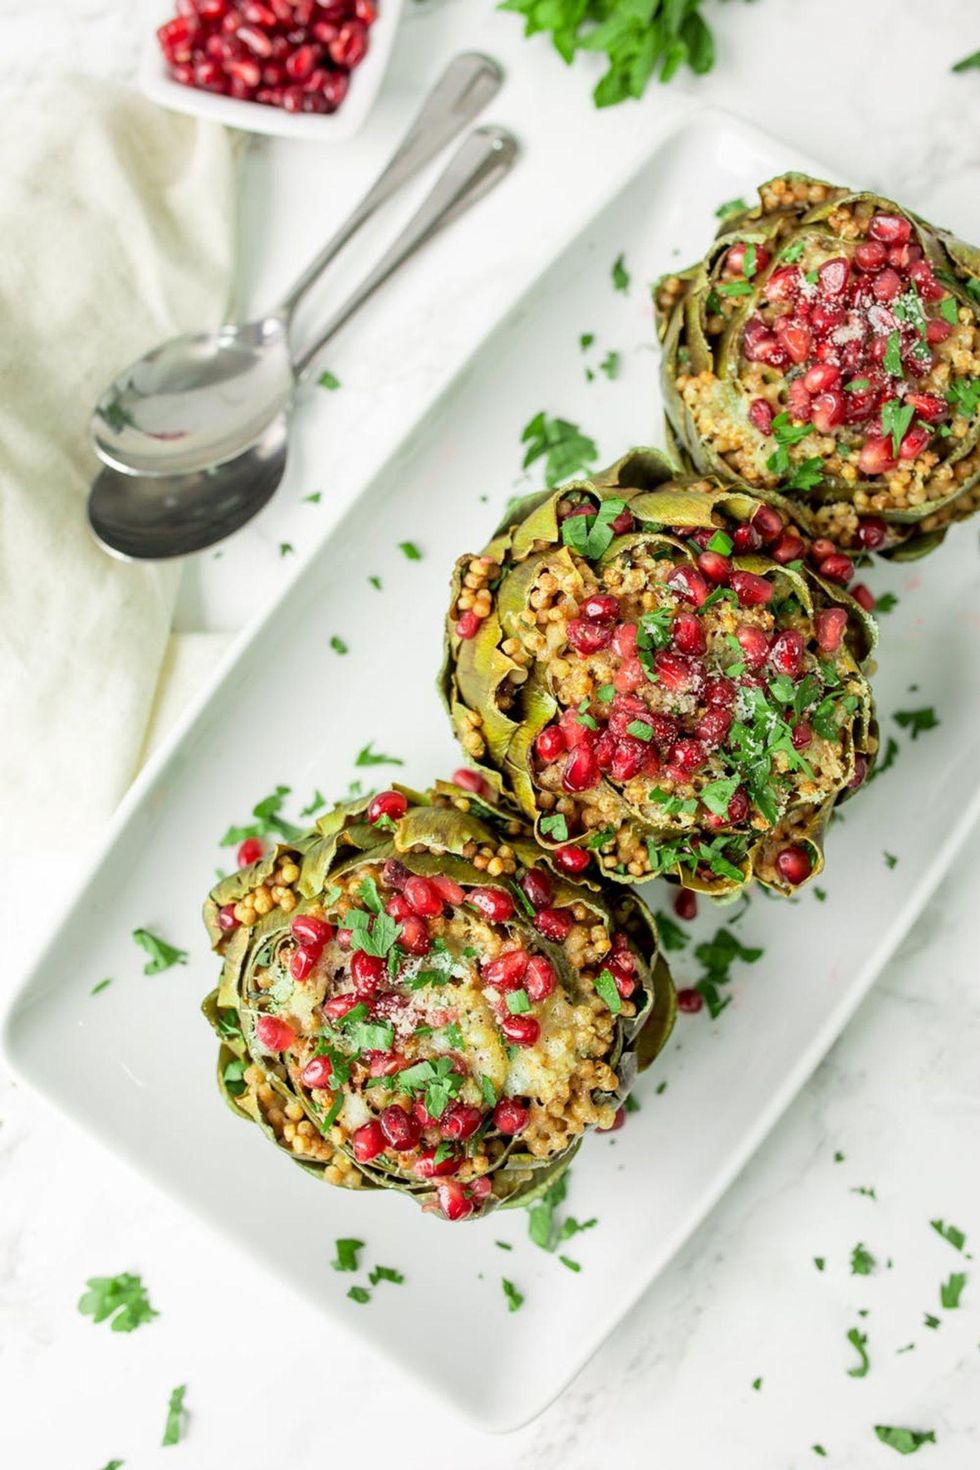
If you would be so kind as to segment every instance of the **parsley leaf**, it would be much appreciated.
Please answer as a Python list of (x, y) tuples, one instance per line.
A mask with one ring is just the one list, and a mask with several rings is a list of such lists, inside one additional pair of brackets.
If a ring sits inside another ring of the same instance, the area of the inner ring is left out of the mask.
[(734, 215), (746, 212), (748, 207), (744, 199), (740, 197), (736, 197), (719, 205), (715, 211), (715, 217), (722, 220)]
[(185, 1418), (184, 1399), (186, 1391), (186, 1384), (173, 1388), (169, 1398), (167, 1414), (161, 1445), (166, 1446), (176, 1445), (180, 1440)]
[(339, 379), (330, 371), (324, 371), (319, 376), (317, 381), (320, 386), (329, 391), (335, 391), (340, 388), (341, 384)]
[(966, 56), (952, 66), (951, 70), (955, 73), (962, 73), (972, 68), (980, 69), (980, 50)]
[(869, 1275), (873, 1273), (876, 1267), (876, 1258), (859, 1242), (852, 1251), (850, 1263), (851, 1274), (858, 1275)]
[(730, 996), (721, 996), (720, 987), (729, 983), (731, 979), (731, 966), (737, 960), (747, 963), (755, 963), (764, 953), (762, 948), (744, 946), (729, 928), (719, 927), (712, 940), (698, 945), (693, 953), (705, 971), (694, 987), (703, 996), (712, 1019), (716, 1019), (730, 1002)]
[(932, 1431), (917, 1431), (902, 1427), (874, 1425), (875, 1433), (879, 1441), (903, 1455), (915, 1453), (921, 1445), (928, 1443), (936, 1443), (936, 1434)]
[(856, 1326), (847, 1332), (847, 1339), (857, 1352), (860, 1360), (857, 1366), (848, 1369), (848, 1376), (856, 1378), (864, 1378), (870, 1370), (870, 1359), (866, 1349), (867, 1345), (867, 1334), (862, 1334)]
[(594, 983), (594, 987), (596, 992), (604, 1002), (613, 1016), (619, 1015), (622, 1008), (622, 1000), (611, 972), (605, 968), (600, 971)]
[(577, 424), (560, 418), (550, 418), (542, 411), (531, 419), (522, 431), (521, 442), (527, 445), (523, 463), (525, 469), (541, 457), (545, 457), (545, 480), (550, 485), (559, 483), (592, 466), (598, 456), (598, 448), (592, 439), (582, 433)]
[(264, 837), (273, 833), (287, 841), (295, 840), (302, 830), (281, 816), (281, 811), (285, 798), (291, 794), (291, 787), (279, 785), (270, 795), (261, 799), (252, 809), (253, 822), (247, 825), (230, 827), (221, 840), (220, 846), (234, 846), (252, 837)]
[(397, 544), (399, 548), (407, 559), (413, 561), (418, 561), (422, 559), (422, 553), (419, 549), (416, 544), (410, 541), (404, 541)]
[(541, 818), (539, 825), (542, 833), (553, 838), (557, 842), (562, 843), (567, 842), (569, 836), (566, 817), (561, 813), (552, 813)]
[(917, 710), (896, 711), (893, 717), (902, 729), (909, 729), (913, 742), (920, 733), (936, 728), (940, 723), (933, 708), (929, 707)]
[(567, 517), (561, 524), (562, 542), (589, 560), (595, 560), (605, 552), (614, 538), (612, 523), (624, 508), (625, 502), (619, 498), (606, 499), (594, 514)]
[(897, 397), (884, 403), (881, 410), (881, 428), (884, 435), (891, 435), (893, 455), (898, 455), (901, 442), (912, 421), (915, 411), (912, 405), (902, 403)]
[(340, 1271), (355, 1271), (359, 1268), (358, 1253), (364, 1246), (364, 1241), (352, 1238), (340, 1238), (335, 1241), (336, 1249), (336, 1257), (332, 1263), (333, 1269)]
[(405, 1280), (404, 1274), (394, 1268), (379, 1265), (374, 1267), (369, 1273), (369, 1280), (372, 1286), (382, 1281), (386, 1281), (395, 1284), (403, 1284)]
[(368, 767), (385, 764), (390, 765), (403, 766), (405, 760), (389, 755), (373, 752), (373, 740), (360, 750), (355, 761), (356, 767)]
[(359, 1285), (354, 1285), (347, 1291), (347, 1298), (361, 1305), (369, 1303), (371, 1299), (369, 1290)]
[(689, 942), (689, 936), (673, 918), (659, 910), (655, 916), (658, 930), (663, 949), (669, 952), (675, 952), (686, 948)]
[(186, 965), (188, 958), (187, 952), (171, 945), (158, 936), (145, 929), (135, 929), (132, 934), (132, 938), (146, 953), (150, 957), (142, 973), (149, 975), (160, 973), (176, 965)]
[(960, 1304), (960, 1298), (967, 1282), (967, 1277), (965, 1273), (952, 1273), (946, 1282), (942, 1283), (940, 1287), (940, 1302), (942, 1307), (948, 1310), (957, 1309)]
[(512, 1282), (506, 1278), (502, 1278), (502, 1288), (508, 1303), (508, 1310), (513, 1313), (520, 1308), (524, 1301), (524, 1296), (518, 1290)]
[(335, 634), (330, 639), (330, 646), (333, 651), (339, 655), (345, 655), (349, 652), (349, 648), (345, 641)]
[(941, 1218), (930, 1221), (930, 1225), (939, 1235), (956, 1249), (962, 1251), (966, 1242), (966, 1235), (953, 1224), (946, 1225)]
[(111, 1330), (115, 1332), (130, 1332), (160, 1314), (151, 1306), (140, 1276), (126, 1273), (111, 1277), (98, 1277), (87, 1279), (87, 1289), (78, 1302), (78, 1311), (93, 1318), (95, 1324), (111, 1318)]
[(621, 253), (614, 262), (611, 271), (612, 282), (614, 290), (627, 293), (631, 282), (631, 276), (625, 266), (624, 255)]

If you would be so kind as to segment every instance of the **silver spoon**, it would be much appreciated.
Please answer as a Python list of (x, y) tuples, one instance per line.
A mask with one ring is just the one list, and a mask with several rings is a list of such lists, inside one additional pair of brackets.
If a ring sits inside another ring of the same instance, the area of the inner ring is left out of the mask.
[[(107, 550), (124, 559), (162, 559), (201, 550), (239, 529), (269, 501), (283, 477), (287, 461), (289, 396), (255, 442), (234, 458), (197, 472), (165, 476), (131, 475), (106, 466), (97, 476), (90, 491), (88, 511), (91, 528)], [(400, 267), (441, 230), (492, 189), (508, 173), (518, 155), (517, 141), (503, 129), (490, 126), (473, 131), (464, 141), (433, 188), (394, 243), (295, 364), (296, 380), (301, 380), (324, 347), (350, 318)]]
[(182, 335), (160, 346), (125, 369), (100, 398), (89, 425), (96, 452), (104, 462), (128, 473), (165, 475), (202, 470), (235, 456), (256, 440), (285, 405), (295, 385), (288, 335), (297, 307), (321, 273), (372, 214), (471, 122), (499, 90), (503, 74), (496, 62), (478, 53), (465, 53), (453, 59), (433, 89), (396, 152), (366, 196), (276, 307), (256, 322), (223, 326), (214, 332)]

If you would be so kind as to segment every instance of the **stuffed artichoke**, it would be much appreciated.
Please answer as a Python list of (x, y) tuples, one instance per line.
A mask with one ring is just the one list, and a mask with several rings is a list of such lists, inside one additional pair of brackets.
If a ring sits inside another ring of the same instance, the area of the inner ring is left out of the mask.
[(678, 478), (664, 455), (641, 449), (602, 474), (517, 503), (482, 554), (461, 558), (454, 574), (442, 687), (458, 739), (488, 780), (518, 803), (560, 869), (583, 873), (594, 859), (603, 875), (631, 884), (661, 873), (716, 896), (735, 893), (752, 877), (786, 894), (821, 869), (822, 833), (834, 806), (864, 782), (876, 748), (870, 689), (863, 671), (876, 639), (873, 619), (840, 585), (805, 563), (806, 540), (778, 508), (716, 481)]
[(554, 870), (515, 815), (458, 787), (440, 783), (427, 796), (399, 787), (335, 808), (309, 831), (217, 885), (205, 904), (205, 923), (223, 962), (220, 984), (203, 1005), (220, 1038), (219, 1083), (232, 1109), (250, 1118), (288, 1155), (334, 1185), (403, 1190), (446, 1219), (459, 1220), (528, 1199), (564, 1169), (590, 1127), (611, 1127), (637, 1073), (662, 1047), (674, 1019), (674, 992), (650, 913), (632, 894), (601, 893)]
[(798, 503), (805, 527), (848, 551), (875, 550), (907, 558), (922, 554), (940, 541), (949, 522), (968, 516), (980, 506), (980, 251), (885, 199), (790, 173), (760, 187), (760, 204), (725, 216), (714, 244), (700, 263), (656, 283), (655, 302), (663, 347), (662, 374), (668, 423), (682, 457), (700, 472), (743, 481), (761, 492), (778, 490)]

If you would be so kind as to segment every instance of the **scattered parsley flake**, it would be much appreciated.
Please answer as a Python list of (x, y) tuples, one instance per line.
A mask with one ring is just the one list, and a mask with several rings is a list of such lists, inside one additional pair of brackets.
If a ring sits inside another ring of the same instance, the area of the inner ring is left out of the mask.
[(520, 441), (528, 446), (522, 463), (525, 469), (541, 457), (545, 457), (545, 480), (550, 485), (557, 484), (593, 466), (598, 456), (598, 447), (592, 439), (582, 433), (578, 425), (562, 418), (550, 418), (542, 411), (535, 415), (524, 428)]
[(349, 653), (349, 648), (345, 641), (335, 634), (330, 639), (330, 646), (335, 653), (339, 655), (345, 655)]
[(380, 577), (375, 575), (370, 575), (367, 579), (370, 585), (376, 590), (381, 591), (382, 589), (382, 582)]
[(891, 871), (895, 868), (899, 860), (897, 856), (886, 851), (883, 851), (883, 857), (886, 865)]
[(582, 1268), (580, 1263), (577, 1262), (565, 1255), (559, 1255), (558, 1259), (566, 1267), (576, 1273), (580, 1272)]
[(758, 1377), (752, 1381), (752, 1386), (753, 1390), (760, 1391), (763, 1383), (763, 1377)]
[(92, 987), (90, 994), (93, 996), (99, 993), (109, 986), (112, 982), (112, 978), (109, 977), (102, 980)]
[(281, 558), (291, 554), (294, 554), (295, 549), (291, 543), (284, 542), (279, 544), (279, 552)]
[(874, 1187), (859, 1186), (851, 1188), (850, 1192), (866, 1197), (876, 1201), (877, 1197), (876, 1192)]
[(847, 1334), (847, 1340), (854, 1348), (860, 1359), (858, 1365), (847, 1370), (849, 1376), (856, 1378), (862, 1378), (868, 1375), (870, 1367), (870, 1360), (867, 1350), (867, 1334), (862, 1333), (856, 1327), (849, 1330)]
[(933, 708), (929, 707), (921, 709), (896, 711), (893, 717), (901, 728), (909, 730), (913, 741), (922, 733), (938, 727), (940, 723)]
[(930, 1313), (925, 1313), (924, 1318), (923, 1325), (931, 1330), (935, 1330), (939, 1328), (942, 1320)]
[(569, 836), (566, 817), (560, 813), (552, 813), (541, 818), (539, 824), (541, 832), (553, 838), (556, 842), (565, 843)]
[(304, 503), (319, 504), (322, 497), (322, 492), (314, 492), (302, 498)]
[(369, 1280), (371, 1285), (377, 1285), (381, 1280), (395, 1284), (403, 1284), (405, 1280), (404, 1274), (394, 1268), (379, 1265), (374, 1267), (369, 1273)]
[(595, 342), (595, 336), (591, 333), (582, 333), (579, 338), (579, 344), (580, 348), (583, 352), (588, 350)]
[(133, 931), (131, 938), (150, 956), (142, 972), (146, 975), (161, 973), (176, 965), (187, 965), (188, 953), (168, 943), (148, 930), (140, 928)]
[(326, 799), (318, 789), (316, 789), (310, 803), (300, 811), (300, 815), (304, 817), (313, 815), (327, 805)]
[(347, 1298), (358, 1304), (365, 1304), (369, 1303), (371, 1299), (370, 1292), (362, 1286), (358, 1285), (354, 1285), (347, 1292)]
[(980, 69), (980, 49), (966, 56), (956, 63), (951, 68), (952, 72), (957, 73), (962, 73), (972, 69)]
[(674, 919), (662, 911), (658, 911), (656, 915), (656, 922), (663, 949), (669, 952), (674, 952), (684, 949), (690, 941), (690, 937)]
[(317, 381), (320, 386), (329, 391), (335, 391), (340, 388), (341, 384), (339, 379), (330, 371), (324, 371), (319, 376)]
[(288, 821), (281, 814), (281, 809), (287, 796), (291, 795), (291, 787), (278, 785), (271, 794), (261, 799), (252, 809), (253, 823), (241, 826), (231, 826), (222, 837), (220, 846), (236, 846), (251, 837), (263, 837), (274, 834), (290, 842), (301, 836), (301, 829)]
[(929, 1222), (931, 1226), (939, 1235), (956, 1249), (962, 1251), (966, 1242), (966, 1235), (953, 1224), (946, 1225), (940, 1217)]
[(876, 1258), (860, 1241), (853, 1249), (850, 1260), (850, 1266), (851, 1274), (866, 1276), (874, 1273), (877, 1263)]
[(117, 1276), (89, 1278), (86, 1283), (88, 1289), (79, 1300), (77, 1308), (80, 1313), (91, 1316), (96, 1325), (111, 1317), (111, 1331), (130, 1333), (159, 1314), (152, 1306), (140, 1276), (124, 1272)]
[(932, 1431), (917, 1431), (902, 1427), (875, 1425), (874, 1430), (878, 1440), (903, 1455), (914, 1453), (925, 1443), (936, 1443), (936, 1434)]
[(958, 1309), (960, 1305), (960, 1298), (967, 1283), (967, 1275), (963, 1273), (952, 1273), (946, 1282), (942, 1283), (940, 1287), (940, 1303), (944, 1310)]
[(814, 1265), (818, 1271), (823, 1272), (825, 1268), (826, 1261), (824, 1257), (818, 1257), (813, 1258)]
[(746, 212), (749, 207), (741, 197), (736, 197), (719, 205), (715, 211), (715, 217), (720, 220), (724, 220), (730, 216)]
[(890, 613), (898, 603), (899, 599), (894, 593), (886, 592), (877, 597), (875, 603), (875, 614)]
[(336, 1259), (330, 1263), (334, 1270), (341, 1271), (356, 1271), (358, 1267), (358, 1253), (364, 1246), (364, 1242), (354, 1238), (340, 1238), (335, 1241), (336, 1251)]
[(506, 1278), (501, 1279), (503, 1292), (507, 1300), (509, 1312), (515, 1312), (521, 1307), (524, 1301), (524, 1296), (518, 1290), (512, 1282)]
[(599, 365), (599, 370), (605, 374), (610, 381), (616, 380), (619, 376), (621, 364), (621, 356), (619, 352), (615, 351), (609, 351)]
[(621, 253), (614, 262), (611, 271), (611, 277), (614, 290), (624, 293), (628, 293), (631, 277), (625, 265), (624, 254)]
[(393, 756), (375, 752), (371, 741), (360, 750), (354, 764), (359, 767), (368, 767), (380, 765), (387, 765), (404, 766), (404, 760)]
[(167, 1414), (163, 1436), (161, 1443), (165, 1447), (179, 1443), (185, 1423), (186, 1413), (184, 1406), (184, 1399), (186, 1391), (186, 1385), (180, 1385), (172, 1390), (169, 1398)]

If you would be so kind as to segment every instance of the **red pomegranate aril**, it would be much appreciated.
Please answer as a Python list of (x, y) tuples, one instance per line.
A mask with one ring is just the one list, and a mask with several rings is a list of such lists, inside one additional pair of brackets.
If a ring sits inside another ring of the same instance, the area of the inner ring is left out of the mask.
[(608, 767), (609, 773), (614, 780), (624, 782), (634, 779), (645, 767), (650, 753), (650, 747), (644, 742), (632, 737), (624, 737), (616, 742), (613, 754)]
[(699, 991), (693, 988), (683, 988), (678, 991), (676, 996), (678, 1009), (683, 1013), (690, 1014), (700, 1012), (704, 1004), (703, 997)]
[(947, 339), (951, 334), (952, 326), (944, 320), (939, 318), (932, 318), (927, 324), (926, 333), (927, 341), (932, 344), (937, 344)]
[(804, 883), (812, 871), (812, 861), (809, 851), (800, 845), (792, 844), (780, 850), (776, 857), (775, 864), (777, 871), (786, 882), (794, 886)]
[(382, 885), (400, 892), (410, 876), (410, 870), (398, 859), (388, 858), (383, 865), (381, 875), (381, 881)]
[(777, 563), (784, 565), (802, 558), (805, 551), (804, 543), (798, 535), (790, 530), (786, 530), (770, 550), (770, 555)]
[(846, 288), (850, 272), (850, 266), (848, 260), (843, 257), (834, 257), (824, 262), (818, 269), (818, 279), (819, 287), (826, 296), (837, 296), (842, 294)]
[(352, 69), (358, 65), (366, 53), (368, 42), (367, 33), (364, 26), (355, 20), (342, 25), (335, 40), (331, 42), (328, 48), (331, 59), (339, 66)]
[(514, 904), (509, 894), (502, 889), (487, 887), (471, 888), (467, 895), (467, 903), (476, 908), (490, 923), (503, 923), (510, 920), (514, 913)]
[[(427, 1149), (422, 1151), (413, 1164), (412, 1171), (417, 1177), (425, 1179), (445, 1177), (455, 1174), (459, 1169), (463, 1160), (462, 1156), (458, 1153), (450, 1153), (436, 1162), (436, 1149)], [(433, 1120), (437, 1125), (439, 1120)]]
[(901, 442), (899, 452), (899, 458), (903, 460), (912, 460), (922, 453), (929, 443), (932, 437), (931, 429), (923, 425), (915, 424), (907, 431)]
[(891, 447), (891, 440), (875, 436), (869, 436), (861, 447), (858, 466), (862, 474), (876, 476), (894, 468), (895, 462)]
[(325, 1001), (321, 1008), (325, 1018), (331, 1020), (341, 1019), (359, 1003), (358, 997), (352, 992), (340, 994)]
[(820, 333), (828, 334), (843, 326), (846, 320), (846, 313), (839, 307), (832, 306), (826, 303), (818, 302), (814, 307), (811, 314), (811, 322), (814, 330)]
[(869, 234), (872, 239), (880, 241), (889, 246), (904, 244), (910, 239), (911, 231), (911, 226), (909, 221), (899, 216), (882, 213), (872, 216), (869, 227)]
[(795, 630), (785, 629), (776, 636), (770, 650), (770, 661), (779, 673), (795, 679), (800, 674), (805, 645), (801, 634)]
[(519, 881), (521, 888), (528, 900), (535, 909), (547, 907), (551, 903), (553, 895), (553, 884), (550, 876), (543, 868), (533, 867), (525, 872)]
[(618, 619), (620, 614), (620, 603), (618, 598), (612, 595), (600, 594), (593, 594), (582, 603), (579, 610), (581, 616), (587, 619), (597, 621), (614, 621)]
[(194, 68), (194, 84), (205, 90), (221, 90), (224, 84), (225, 74), (220, 64), (212, 58), (208, 58), (197, 63)]
[(452, 907), (458, 907), (464, 902), (465, 894), (463, 888), (456, 882), (445, 875), (439, 874), (431, 877), (429, 881), (441, 899), (443, 904)]
[(334, 928), (330, 923), (312, 914), (301, 914), (293, 918), (290, 929), (293, 936), (300, 944), (313, 951), (320, 951), (334, 935)]
[(748, 418), (750, 423), (761, 433), (765, 435), (771, 434), (774, 415), (773, 407), (768, 401), (762, 398), (756, 398), (751, 403), (748, 410)]
[(693, 774), (704, 764), (707, 754), (703, 745), (699, 740), (692, 738), (685, 738), (675, 743), (670, 752), (670, 764), (685, 776)]
[(423, 918), (415, 914), (411, 914), (402, 921), (398, 941), (404, 950), (411, 955), (418, 956), (427, 954), (431, 948), (431, 940), (426, 922)]
[(316, 67), (317, 53), (313, 46), (307, 45), (300, 45), (287, 56), (284, 63), (284, 67), (289, 77), (296, 81), (302, 81), (309, 77)]
[(527, 1125), (529, 1118), (529, 1111), (514, 1099), (505, 1097), (498, 1102), (493, 1112), (493, 1122), (498, 1131), (508, 1136), (513, 1136), (521, 1132)]
[(244, 840), (240, 845), (237, 851), (236, 858), (238, 866), (242, 868), (249, 866), (261, 858), (264, 851), (264, 845), (259, 837), (251, 837)]
[(850, 588), (851, 594), (861, 607), (869, 613), (873, 612), (876, 604), (876, 599), (867, 585), (863, 584), (856, 584)]
[(264, 59), (270, 57), (273, 49), (271, 39), (267, 33), (255, 25), (242, 25), (237, 28), (235, 35), (256, 56)]
[(751, 524), (765, 545), (775, 541), (784, 528), (783, 516), (771, 506), (761, 505), (755, 511), (751, 519)]
[(716, 676), (709, 680), (705, 688), (705, 700), (708, 705), (730, 710), (734, 704), (737, 694), (737, 689), (734, 682), (722, 676)]
[(700, 662), (687, 656), (660, 649), (655, 656), (654, 664), (661, 687), (672, 693), (681, 693), (700, 690), (704, 682), (704, 668)]
[(421, 1130), (418, 1121), (398, 1104), (392, 1104), (382, 1110), (379, 1119), (381, 1130), (388, 1144), (398, 1152), (408, 1152), (417, 1147), (421, 1136)]
[(744, 571), (734, 571), (731, 577), (731, 585), (737, 596), (740, 606), (745, 607), (763, 606), (769, 602), (773, 595), (773, 585), (763, 577)]
[(710, 581), (720, 585), (726, 585), (729, 579), (731, 571), (731, 563), (727, 556), (715, 551), (704, 550), (698, 558), (698, 567)]
[(795, 266), (781, 268), (773, 272), (766, 283), (765, 292), (767, 299), (771, 301), (786, 301), (791, 299), (798, 293), (800, 282), (800, 274), (797, 268)]
[[(248, 23), (267, 28), (274, 27), (277, 22), (277, 17), (274, 11), (259, 0), (246, 0), (246, 3), (240, 5), (242, 17)], [(200, 4), (198, 4), (198, 11), (202, 10)]]
[(332, 1074), (332, 1064), (326, 1056), (318, 1056), (312, 1058), (303, 1068), (300, 1075), (300, 1080), (305, 1087), (321, 1090), (329, 1088)]
[(696, 569), (688, 566), (682, 566), (674, 569), (667, 578), (667, 585), (674, 591), (697, 606), (701, 606), (707, 598), (709, 590), (704, 579)]
[(386, 1139), (379, 1122), (375, 1120), (368, 1123), (355, 1130), (352, 1139), (352, 1146), (355, 1160), (360, 1163), (369, 1162), (386, 1150)]
[(799, 322), (795, 322), (782, 330), (780, 337), (781, 344), (793, 362), (799, 365), (807, 361), (810, 354), (812, 343), (812, 334), (809, 327)]
[(361, 1000), (373, 997), (385, 978), (386, 972), (385, 962), (381, 957), (370, 955), (362, 950), (356, 950), (351, 954), (350, 966), (351, 980), (354, 992)]
[(222, 932), (229, 933), (239, 927), (240, 921), (236, 916), (234, 902), (222, 906), (219, 910), (217, 918), (218, 925)]
[(482, 794), (484, 787), (484, 780), (478, 773), (468, 768), (460, 768), (453, 772), (451, 779), (452, 783), (464, 790), (474, 794)]
[(403, 895), (413, 911), (424, 918), (435, 917), (442, 913), (443, 901), (440, 895), (429, 880), (424, 877), (413, 875), (404, 883)]
[(713, 707), (706, 710), (697, 722), (695, 729), (695, 733), (699, 741), (708, 748), (716, 747), (724, 742), (729, 732), (733, 718), (732, 711), (719, 707)]
[[(369, 1075), (373, 1077), (392, 1077), (406, 1066), (405, 1058), (396, 1052), (385, 1052), (375, 1050), (362, 1053), (362, 1059), (368, 1063)], [(381, 1014), (380, 1005), (376, 1004), (375, 1009)], [(382, 1002), (385, 997), (379, 998)]]
[(569, 910), (550, 907), (539, 910), (534, 919), (535, 926), (544, 937), (556, 943), (563, 943), (568, 936), (574, 924), (574, 918)]
[(792, 419), (798, 423), (805, 423), (809, 421), (811, 415), (812, 399), (800, 378), (789, 383), (787, 390), (787, 408)]
[(557, 724), (552, 724), (544, 728), (537, 736), (534, 743), (535, 753), (540, 760), (547, 764), (557, 759), (566, 750), (566, 738), (561, 726)]
[(762, 629), (752, 625), (741, 625), (736, 630), (736, 638), (742, 650), (746, 664), (753, 669), (760, 668), (767, 660), (769, 653), (769, 641)]
[(255, 1030), (256, 1037), (261, 1047), (266, 1051), (272, 1053), (280, 1053), (291, 1047), (297, 1037), (293, 1027), (278, 1017), (263, 1013), (257, 1020)]
[(945, 287), (936, 280), (931, 264), (925, 259), (910, 262), (907, 275), (914, 282), (921, 300), (926, 302), (939, 300), (946, 296)]
[(319, 949), (310, 949), (300, 946), (295, 950), (290, 959), (289, 967), (292, 978), (298, 982), (304, 982), (313, 971), (320, 953)]
[(621, 623), (614, 631), (612, 639), (612, 649), (622, 659), (628, 659), (634, 656), (636, 652), (638, 633), (637, 623)]
[(562, 784), (568, 792), (581, 792), (593, 788), (600, 780), (600, 772), (593, 750), (583, 744), (570, 753), (566, 762), (562, 777)]
[(566, 624), (566, 635), (569, 643), (581, 656), (587, 656), (598, 652), (610, 643), (613, 629), (609, 624), (581, 619), (573, 619)]
[(863, 783), (868, 775), (869, 765), (867, 757), (861, 753), (855, 753), (854, 760), (854, 771), (848, 783), (848, 790), (857, 790)]
[(486, 984), (496, 989), (505, 991), (520, 988), (528, 967), (529, 957), (524, 949), (518, 948), (501, 953), (498, 957), (482, 966), (481, 975)]
[(819, 609), (814, 616), (814, 633), (819, 648), (826, 653), (836, 652), (840, 648), (847, 625), (847, 612), (842, 608)]
[(836, 550), (835, 544), (826, 537), (815, 538), (810, 547), (809, 554), (811, 561), (817, 564), (826, 557), (832, 555)]
[(811, 395), (819, 395), (836, 386), (841, 378), (840, 368), (830, 363), (822, 362), (810, 367), (803, 376), (802, 381), (805, 388)]
[(467, 1198), (464, 1188), (458, 1181), (448, 1180), (437, 1185), (437, 1199), (440, 1209), (447, 1220), (453, 1222), (466, 1218), (473, 1213), (475, 1207), (471, 1199)]
[(545, 956), (536, 954), (529, 958), (523, 987), (531, 1003), (539, 1003), (552, 994), (556, 985), (556, 976), (553, 967)]
[(385, 911), (391, 917), (400, 922), (411, 916), (413, 911), (410, 906), (401, 894), (395, 894), (385, 905)]
[(834, 553), (821, 560), (818, 567), (819, 574), (828, 580), (843, 584), (847, 583), (854, 574), (854, 565), (850, 558), (841, 553)]
[(897, 271), (890, 267), (886, 267), (873, 280), (872, 288), (875, 298), (881, 302), (887, 302), (895, 299), (900, 293), (902, 289), (902, 281)]
[(438, 1121), (443, 1137), (454, 1141), (463, 1141), (471, 1137), (477, 1131), (482, 1121), (482, 1113), (477, 1107), (461, 1103), (455, 1103), (446, 1108)]
[(540, 1024), (534, 1017), (526, 1014), (520, 1014), (512, 1015), (508, 1014), (500, 1020), (500, 1029), (505, 1038), (512, 1043), (519, 1046), (533, 1046), (538, 1041), (540, 1034)]
[(588, 867), (591, 860), (590, 855), (586, 849), (573, 845), (567, 845), (555, 849), (552, 854), (552, 860), (565, 874), (574, 875), (580, 874)]
[(685, 921), (691, 921), (697, 916), (698, 904), (697, 896), (694, 890), (682, 887), (676, 894), (673, 901), (673, 907), (677, 917)]
[(801, 750), (806, 749), (812, 742), (814, 732), (811, 726), (803, 720), (797, 722), (793, 729), (791, 738), (794, 749)]
[(811, 412), (811, 421), (818, 432), (825, 434), (843, 423), (845, 415), (845, 404), (844, 395), (836, 390), (831, 390), (814, 397)]
[(455, 625), (455, 630), (458, 637), (464, 640), (472, 639), (479, 630), (482, 620), (473, 610), (465, 610), (458, 618)]
[(759, 533), (751, 523), (745, 523), (735, 529), (732, 538), (734, 552), (740, 556), (756, 550), (762, 545), (762, 539)]
[(623, 535), (632, 530), (634, 526), (634, 518), (632, 512), (627, 508), (623, 508), (610, 523), (610, 528), (616, 536)]
[(379, 793), (372, 798), (367, 808), (366, 816), (370, 824), (375, 824), (382, 816), (397, 821), (404, 815), (408, 807), (407, 797), (402, 793), (391, 790), (387, 790)]
[(887, 536), (887, 525), (885, 521), (877, 517), (867, 517), (859, 520), (856, 536), (859, 544), (865, 551), (874, 551), (884, 544)]
[(743, 823), (748, 819), (750, 812), (750, 805), (747, 790), (742, 786), (738, 786), (734, 792), (730, 800), (727, 811), (727, 820), (730, 825), (737, 825)]
[(879, 269), (887, 260), (887, 248), (880, 240), (867, 240), (857, 246), (854, 252), (854, 262), (861, 270), (870, 271)]
[(679, 614), (673, 623), (671, 631), (674, 646), (682, 653), (694, 656), (700, 656), (706, 652), (707, 644), (703, 624), (695, 614)]
[(928, 422), (939, 422), (949, 414), (949, 406), (945, 400), (932, 394), (915, 392), (910, 392), (905, 395), (904, 402), (914, 408), (918, 416)]

